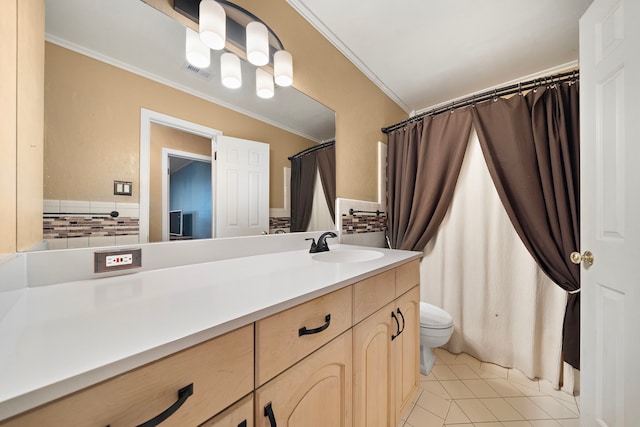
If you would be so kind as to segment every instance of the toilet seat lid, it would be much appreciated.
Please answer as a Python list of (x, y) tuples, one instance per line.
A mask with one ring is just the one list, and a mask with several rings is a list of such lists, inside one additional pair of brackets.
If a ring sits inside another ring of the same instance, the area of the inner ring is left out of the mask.
[(434, 305), (422, 302), (420, 304), (420, 325), (435, 329), (445, 329), (451, 327), (453, 322), (452, 316), (444, 310)]

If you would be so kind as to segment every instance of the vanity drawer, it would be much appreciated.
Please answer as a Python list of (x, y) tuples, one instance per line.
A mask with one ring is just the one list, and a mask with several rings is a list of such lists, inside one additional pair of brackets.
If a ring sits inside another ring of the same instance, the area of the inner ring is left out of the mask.
[(395, 284), (396, 282), (396, 297), (399, 297), (411, 289), (415, 286), (420, 284), (419, 260), (415, 260), (400, 266), (395, 269), (396, 275)]
[(352, 288), (350, 286), (315, 299), (256, 322), (256, 386), (261, 385), (348, 329), (352, 326)]
[(194, 391), (175, 412), (162, 423), (162, 427), (177, 426), (196, 426), (253, 391), (253, 325), (249, 325), (128, 372), (1, 423), (1, 427), (50, 426), (81, 427), (129, 427), (139, 425), (161, 414), (179, 400), (178, 391), (192, 383)]
[(364, 280), (353, 285), (354, 289), (354, 324), (358, 323), (391, 301), (395, 298), (396, 287), (395, 283), (396, 279), (396, 275), (395, 270), (390, 270)]

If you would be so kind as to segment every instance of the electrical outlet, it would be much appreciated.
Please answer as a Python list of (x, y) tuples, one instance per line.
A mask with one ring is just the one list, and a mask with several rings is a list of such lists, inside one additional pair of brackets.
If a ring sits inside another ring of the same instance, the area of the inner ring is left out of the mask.
[(94, 273), (100, 273), (141, 267), (141, 249), (129, 249), (127, 250), (118, 250), (112, 251), (94, 252)]
[(109, 255), (105, 257), (106, 263), (106, 267), (110, 267), (126, 265), (131, 265), (133, 262), (133, 256), (130, 252), (125, 254), (117, 255)]

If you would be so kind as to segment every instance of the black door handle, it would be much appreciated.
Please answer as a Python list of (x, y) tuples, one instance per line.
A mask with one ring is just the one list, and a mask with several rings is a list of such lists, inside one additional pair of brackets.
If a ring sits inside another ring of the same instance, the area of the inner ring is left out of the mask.
[(328, 314), (325, 317), (325, 324), (319, 327), (312, 329), (308, 329), (307, 327), (303, 327), (299, 329), (299, 336), (314, 334), (321, 332), (325, 330), (329, 327), (330, 323), (331, 316), (332, 315)]
[(270, 424), (271, 427), (277, 427), (277, 422), (276, 424), (275, 416), (273, 411), (271, 402), (269, 402), (264, 408), (264, 416), (268, 417)]
[(395, 313), (395, 312), (391, 311), (391, 316), (395, 321), (397, 329), (397, 334), (392, 334), (391, 339), (392, 341), (400, 335), (400, 327), (398, 319)]
[(193, 382), (178, 391), (178, 400), (174, 403), (168, 408), (164, 411), (153, 418), (141, 424), (136, 427), (154, 427), (161, 423), (167, 419), (177, 411), (186, 401), (193, 393)]
[(402, 320), (402, 327), (399, 332), (398, 335), (399, 335), (404, 331), (405, 327), (405, 319), (400, 309), (401, 308), (397, 308), (397, 313), (401, 316)]

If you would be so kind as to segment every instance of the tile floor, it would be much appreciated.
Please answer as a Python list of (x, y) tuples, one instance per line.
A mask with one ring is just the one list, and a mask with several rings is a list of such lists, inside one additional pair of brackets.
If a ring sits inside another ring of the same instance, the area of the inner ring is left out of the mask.
[(421, 376), (421, 386), (412, 409), (400, 424), (401, 427), (440, 427), (445, 426), (466, 427), (471, 426), (494, 427), (522, 427), (526, 426), (541, 427), (579, 427), (579, 398), (554, 389), (547, 380), (530, 380), (518, 370), (504, 368), (493, 364), (481, 362), (464, 353), (458, 355), (452, 354), (443, 349), (435, 349), (437, 360), (429, 376)]

